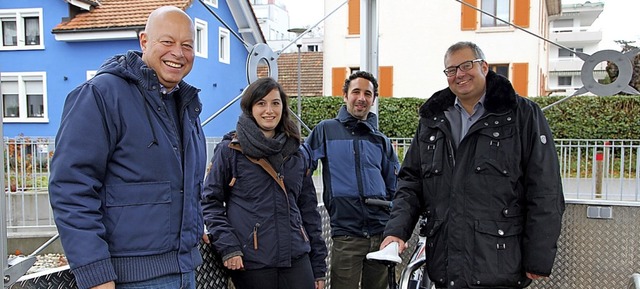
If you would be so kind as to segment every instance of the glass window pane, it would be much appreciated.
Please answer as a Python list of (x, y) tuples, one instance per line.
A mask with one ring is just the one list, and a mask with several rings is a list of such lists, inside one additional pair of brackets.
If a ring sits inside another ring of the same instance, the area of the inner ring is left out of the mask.
[(572, 84), (572, 77), (570, 76), (559, 76), (558, 79), (558, 85), (561, 86), (571, 86)]
[(43, 95), (33, 94), (27, 94), (27, 97), (28, 117), (42, 117), (44, 116)]
[(573, 52), (570, 50), (562, 48), (561, 47), (558, 51), (558, 55), (560, 58), (569, 57), (573, 57)]
[(17, 46), (17, 37), (16, 22), (14, 21), (2, 21), (3, 46)]
[[(497, 0), (496, 9), (496, 16), (501, 19), (510, 22), (510, 0)], [(497, 20), (496, 21), (496, 25), (499, 26), (504, 26), (509, 25), (501, 21)]]
[[(481, 9), (486, 12), (495, 15), (496, 11), (495, 2), (497, 0), (483, 0), (481, 4)], [(491, 27), (495, 26), (495, 19), (485, 14), (482, 14), (481, 19), (481, 26), (486, 27)]]
[(18, 94), (7, 94), (3, 92), (3, 99), (4, 113), (4, 117), (19, 117), (19, 103)]
[(507, 64), (492, 64), (491, 66), (490, 64), (490, 69), (498, 74), (503, 76), (508, 79), (509, 77), (509, 65)]
[(195, 38), (196, 46), (196, 52), (201, 54), (202, 50), (203, 32), (201, 28), (196, 28), (196, 34)]
[(40, 40), (39, 21), (38, 17), (25, 17), (24, 19), (25, 31), (25, 45), (40, 45)]

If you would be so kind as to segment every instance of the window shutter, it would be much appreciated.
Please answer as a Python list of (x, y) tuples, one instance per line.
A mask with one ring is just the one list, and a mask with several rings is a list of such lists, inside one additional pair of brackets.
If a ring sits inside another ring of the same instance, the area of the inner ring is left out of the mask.
[(351, 35), (359, 35), (360, 33), (360, 0), (351, 0), (349, 1), (348, 2), (348, 34)]
[(332, 96), (343, 96), (342, 88), (343, 88), (347, 73), (346, 74), (347, 68), (345, 67), (336, 67), (332, 68)]
[(379, 66), (379, 85), (378, 92), (380, 97), (393, 97), (393, 66)]
[(521, 96), (528, 96), (528, 63), (512, 63), (513, 70), (512, 79), (513, 86), (516, 92)]
[(514, 24), (521, 27), (526, 28), (530, 27), (530, 0), (514, 0)]
[[(477, 24), (477, 11), (472, 8), (467, 6), (468, 5), (461, 4), (461, 30), (466, 31), (472, 30), (476, 30)], [(478, 8), (477, 0), (464, 0), (462, 1), (473, 6)]]

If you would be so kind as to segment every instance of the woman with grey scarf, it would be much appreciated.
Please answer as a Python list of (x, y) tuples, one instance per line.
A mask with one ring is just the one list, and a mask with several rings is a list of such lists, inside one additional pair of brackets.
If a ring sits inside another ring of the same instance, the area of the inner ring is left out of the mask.
[(207, 175), (202, 201), (205, 224), (210, 234), (211, 243), (220, 255), (236, 289), (250, 289), (259, 288), (272, 289), (285, 288), (318, 289), (324, 288), (327, 248), (321, 236), (321, 219), (317, 209), (317, 198), (311, 175), (311, 152), (301, 142), (300, 134), (287, 109), (287, 97), (280, 84), (270, 78), (261, 78), (247, 87), (242, 96), (241, 103), (242, 112), (237, 123), (236, 131), (230, 132), (216, 148)]

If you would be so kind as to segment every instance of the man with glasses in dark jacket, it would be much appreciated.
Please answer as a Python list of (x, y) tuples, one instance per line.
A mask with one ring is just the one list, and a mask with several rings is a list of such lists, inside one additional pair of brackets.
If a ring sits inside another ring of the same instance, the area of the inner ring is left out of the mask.
[(541, 109), (533, 102), (516, 94), (510, 82), (505, 78), (491, 71), (480, 48), (472, 42), (460, 42), (451, 46), (445, 54), (444, 65), (449, 87), (436, 93), (423, 104), (419, 111), (420, 119), (417, 130), (398, 176), (398, 187), (390, 220), (387, 224), (381, 249), (392, 242), (398, 242), (402, 252), (420, 216), (426, 216), (427, 248), (426, 256), (428, 276), (438, 288), (523, 288), (530, 284), (531, 280), (549, 276), (554, 262), (564, 209), (564, 202), (557, 155), (550, 129)]

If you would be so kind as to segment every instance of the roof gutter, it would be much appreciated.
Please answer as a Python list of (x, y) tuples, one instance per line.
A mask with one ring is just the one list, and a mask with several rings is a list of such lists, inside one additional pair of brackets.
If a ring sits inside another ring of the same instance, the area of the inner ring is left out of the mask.
[(144, 26), (137, 26), (133, 27), (105, 28), (92, 29), (70, 30), (55, 30), (51, 32), (55, 37), (56, 41), (71, 42), (105, 41), (138, 39), (139, 33), (144, 30)]

